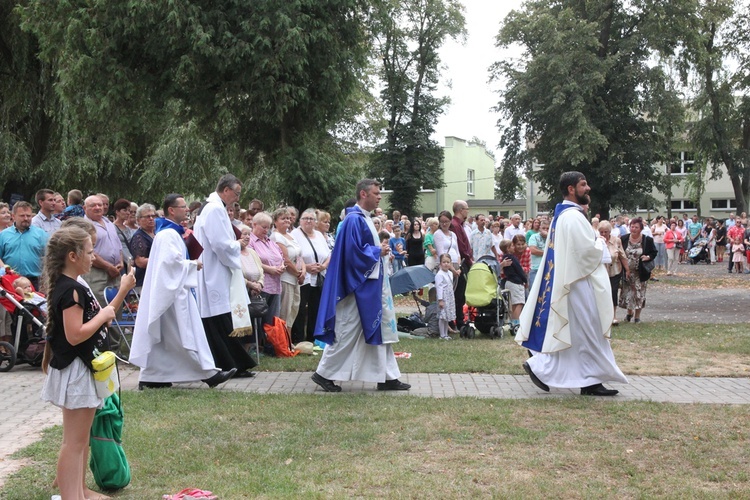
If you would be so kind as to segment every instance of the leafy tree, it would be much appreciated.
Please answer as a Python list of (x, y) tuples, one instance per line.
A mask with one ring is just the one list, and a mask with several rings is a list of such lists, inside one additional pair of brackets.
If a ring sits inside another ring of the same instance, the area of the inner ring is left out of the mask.
[(55, 156), (60, 130), (52, 115), (56, 102), (52, 88), (51, 68), (37, 59), (36, 54), (38, 47), (36, 38), (20, 29), (20, 18), (14, 10), (17, 1), (0, 0), (0, 184), (4, 185), (3, 200), (15, 192), (29, 195), (41, 181), (50, 182), (39, 172), (51, 169), (56, 162)]
[[(504, 200), (512, 199), (521, 184), (519, 173), (532, 177), (552, 199), (559, 199), (557, 185), (560, 173), (573, 169), (583, 171), (592, 187), (591, 211), (607, 217), (611, 207), (630, 209), (653, 204), (652, 189), (662, 185), (663, 175), (653, 166), (669, 160), (674, 141), (680, 133), (683, 110), (677, 93), (660, 67), (650, 64), (656, 50), (668, 51), (674, 48), (674, 19), (681, 2), (592, 0), (528, 0), (521, 11), (513, 11), (505, 18), (497, 39), (497, 46), (504, 47), (520, 43), (525, 52), (520, 60), (497, 62), (491, 69), (492, 78), (505, 84), (497, 109), (508, 122), (503, 131), (500, 145), (505, 151), (496, 179), (498, 194)], [(543, 166), (532, 170), (532, 159)]]
[(440, 77), (439, 49), (447, 39), (459, 39), (465, 36), (462, 6), (455, 0), (379, 0), (373, 13), (372, 26), (383, 89), (380, 94), (384, 104), (387, 123), (384, 140), (375, 148), (370, 165), (373, 176), (383, 179), (386, 187), (392, 191), (390, 198), (392, 208), (407, 214), (416, 214), (420, 188), (436, 189), (442, 187), (442, 169), (443, 151), (441, 145), (430, 139), (436, 120), (449, 100), (434, 96)]
[(697, 94), (690, 104), (697, 113), (697, 119), (691, 129), (691, 143), (710, 162), (712, 178), (721, 176), (723, 168), (729, 176), (735, 196), (737, 212), (747, 211), (750, 200), (750, 97), (747, 92), (750, 87), (750, 38), (748, 34), (750, 7), (745, 3), (729, 0), (718, 0), (709, 2), (702, 2), (692, 18), (690, 29), (685, 30), (684, 49), (680, 52), (683, 72), (683, 81), (687, 84), (694, 81), (697, 87)]
[(329, 152), (333, 141), (329, 132), (340, 122), (352, 95), (359, 87), (367, 53), (367, 35), (364, 25), (366, 3), (355, 0), (292, 0), (286, 3), (267, 0), (206, 0), (109, 2), (104, 0), (53, 2), (30, 0), (23, 10), (24, 27), (39, 38), (41, 59), (54, 68), (56, 93), (62, 103), (56, 117), (64, 125), (60, 173), (69, 179), (92, 178), (122, 191), (157, 196), (171, 190), (204, 193), (212, 188), (219, 173), (228, 170), (249, 181), (248, 196), (279, 197), (292, 194), (286, 201), (302, 204), (296, 192), (264, 193), (265, 187), (252, 185), (263, 169), (273, 171), (264, 177), (297, 182), (295, 169), (316, 169), (315, 176), (303, 171), (306, 190), (314, 195), (331, 188), (338, 164), (319, 160)]

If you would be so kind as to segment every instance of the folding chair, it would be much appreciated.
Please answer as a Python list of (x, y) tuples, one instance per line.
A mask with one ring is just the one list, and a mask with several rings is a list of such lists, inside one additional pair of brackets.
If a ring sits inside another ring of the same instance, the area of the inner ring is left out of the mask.
[[(120, 318), (116, 316), (112, 323), (118, 334), (117, 340), (112, 335), (112, 326), (110, 329), (110, 339), (111, 347), (115, 347), (114, 351), (120, 357), (124, 359), (128, 358), (130, 351), (130, 343), (127, 338), (127, 334), (132, 338), (138, 306), (140, 298), (134, 288), (126, 296), (123, 305)], [(119, 290), (119, 287), (105, 287), (104, 294), (107, 305), (115, 298)], [(123, 343), (127, 348), (127, 353), (123, 348)]]

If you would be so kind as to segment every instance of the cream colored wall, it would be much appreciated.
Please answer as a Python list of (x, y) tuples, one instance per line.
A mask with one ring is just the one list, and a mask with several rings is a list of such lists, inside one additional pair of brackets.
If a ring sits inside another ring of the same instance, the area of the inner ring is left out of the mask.
[[(434, 192), (424, 192), (420, 199), (420, 208), (422, 213), (432, 213), (436, 214), (443, 210), (451, 211), (453, 202), (458, 199), (468, 200), (473, 199), (494, 199), (494, 181), (495, 161), (487, 152), (483, 146), (468, 142), (462, 139), (450, 136), (445, 138), (444, 155), (444, 182), (446, 186)], [(473, 169), (475, 173), (474, 192), (472, 196), (467, 193), (467, 169)]]
[[(712, 209), (712, 200), (717, 199), (734, 199), (734, 194), (730, 180), (726, 172), (721, 179), (711, 180), (707, 181), (705, 191), (700, 201), (701, 217), (728, 218), (729, 213), (734, 211), (734, 209)], [(526, 185), (527, 209), (528, 213), (532, 216), (536, 216), (538, 212), (536, 208), (538, 204), (547, 200), (547, 196), (539, 192), (537, 187), (532, 194), (531, 184), (527, 180)], [(655, 190), (651, 194), (656, 198), (664, 201), (649, 213), (652, 217), (658, 214), (663, 215), (667, 214), (666, 200), (663, 199), (664, 195)], [(685, 194), (684, 183), (680, 182), (672, 187), (672, 200), (689, 199)], [(637, 212), (645, 217), (648, 213), (647, 210), (642, 210)], [(683, 211), (690, 214), (697, 213), (696, 209)], [(683, 210), (672, 210), (674, 216), (676, 212), (681, 214)], [(675, 175), (683, 180), (685, 176)]]

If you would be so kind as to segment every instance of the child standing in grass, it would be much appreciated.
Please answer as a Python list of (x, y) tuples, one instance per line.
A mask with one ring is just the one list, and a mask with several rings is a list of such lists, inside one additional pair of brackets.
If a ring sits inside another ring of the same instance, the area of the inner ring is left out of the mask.
[[(525, 290), (527, 282), (527, 276), (519, 261), (515, 247), (514, 241), (508, 240), (504, 240), (500, 242), (504, 257), (505, 288), (510, 291), (511, 319), (511, 324), (514, 329), (518, 328), (519, 322), (520, 314), (525, 302)], [(523, 247), (520, 253), (525, 252), (525, 241), (522, 243)]]
[(736, 272), (740, 274), (743, 273), (743, 264), (745, 249), (740, 238), (734, 238), (731, 249), (732, 251), (732, 262), (734, 262)]
[(48, 342), (46, 346), (42, 366), (46, 375), (41, 398), (63, 409), (63, 439), (57, 465), (57, 480), (62, 498), (77, 500), (105, 499), (110, 497), (89, 490), (85, 483), (90, 428), (96, 411), (104, 403), (97, 395), (93, 377), (91, 363), (98, 354), (106, 350), (106, 324), (115, 318), (115, 309), (136, 282), (132, 272), (122, 278), (120, 290), (112, 305), (101, 308), (89, 289), (77, 281), (78, 277), (89, 272), (94, 258), (92, 239), (86, 231), (77, 227), (63, 227), (50, 236), (44, 260), (44, 278), (49, 300), (49, 313), (47, 325)]
[(455, 299), (453, 285), (453, 267), (452, 260), (449, 254), (441, 254), (440, 259), (439, 270), (435, 277), (435, 287), (439, 310), (439, 330), (440, 338), (444, 340), (452, 340), (448, 334), (449, 326), (449, 322), (456, 319)]
[(407, 253), (405, 249), (406, 247), (406, 241), (401, 235), (401, 227), (395, 224), (393, 228), (394, 237), (389, 239), (389, 244), (393, 258), (392, 262), (393, 266), (393, 274), (405, 267)]

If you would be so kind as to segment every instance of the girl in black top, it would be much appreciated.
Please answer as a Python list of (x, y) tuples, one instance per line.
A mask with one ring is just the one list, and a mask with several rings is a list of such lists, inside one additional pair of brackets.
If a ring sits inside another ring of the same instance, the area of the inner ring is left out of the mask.
[[(115, 306), (111, 305), (101, 308), (87, 286), (78, 281), (78, 277), (89, 272), (94, 259), (92, 239), (86, 231), (78, 227), (66, 227), (58, 230), (50, 237), (44, 261), (45, 278), (49, 301), (49, 311), (47, 327), (48, 340), (43, 361), (43, 370), (47, 375), (42, 393), (42, 399), (61, 407), (63, 411), (63, 440), (57, 464), (57, 480), (62, 498), (80, 499), (101, 498), (99, 494), (89, 490), (85, 485), (89, 435), (96, 408), (102, 405), (102, 400), (97, 396), (93, 376), (90, 369), (92, 359), (106, 348), (106, 334), (105, 325), (115, 317)], [(132, 273), (123, 278), (118, 297), (119, 301), (134, 285), (135, 280)]]

